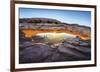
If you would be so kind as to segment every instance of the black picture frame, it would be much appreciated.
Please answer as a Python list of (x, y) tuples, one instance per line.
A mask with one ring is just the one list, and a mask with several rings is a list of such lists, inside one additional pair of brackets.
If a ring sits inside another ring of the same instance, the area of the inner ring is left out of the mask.
[[(41, 2), (27, 1), (17, 1), (11, 0), (11, 13), (10, 11), (11, 15), (10, 13), (11, 17), (11, 31), (10, 29), (11, 35), (10, 37), (11, 41), (10, 39), (11, 43), (10, 41), (11, 45), (11, 51), (10, 58), (11, 56), (10, 64), (11, 64), (10, 68), (11, 72), (19, 71), (23, 71), (36, 70), (40, 70), (53, 69), (68, 68), (72, 68), (85, 67), (89, 67), (96, 66), (97, 63), (96, 58), (97, 55), (95, 54), (97, 53), (96, 50), (96, 6), (94, 5), (88, 5), (74, 4), (59, 3), (53, 3), (45, 2)], [(14, 39), (16, 39), (15, 35), (16, 37), (16, 32), (15, 31), (16, 27), (15, 22), (15, 15), (16, 9), (15, 11), (16, 4), (20, 4), (33, 5), (41, 5), (52, 6), (67, 7), (71, 7), (75, 8), (73, 7), (84, 8), (88, 8), (93, 9), (94, 13), (94, 18), (93, 16), (94, 22), (93, 20), (94, 24), (94, 34), (93, 32), (94, 36), (93, 35), (94, 39), (93, 37), (94, 41), (94, 48), (93, 46), (94, 50), (93, 54), (94, 58), (93, 62), (94, 60), (93, 64), (88, 64), (78, 65), (74, 65), (64, 66), (66, 65), (62, 66), (58, 65), (60, 66), (53, 66), (47, 67), (49, 66), (39, 67), (35, 67), (21, 68), (16, 68), (15, 65), (16, 65), (15, 61), (16, 59), (15, 58), (15, 54), (16, 50), (15, 52), (15, 46), (16, 40)]]

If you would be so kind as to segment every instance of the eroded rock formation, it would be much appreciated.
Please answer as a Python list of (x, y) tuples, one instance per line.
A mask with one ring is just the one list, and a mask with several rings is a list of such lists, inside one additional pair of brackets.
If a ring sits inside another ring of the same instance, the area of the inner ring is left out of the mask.
[(83, 39), (90, 39), (91, 37), (91, 28), (86, 26), (82, 26), (77, 24), (70, 24), (61, 22), (55, 19), (43, 18), (30, 18), (26, 19), (27, 18), (23, 19), (19, 19), (19, 23), (21, 23), (19, 25), (20, 29), (24, 29), (22, 30), (29, 29), (36, 30), (40, 31), (38, 30), (43, 31), (43, 29), (45, 33), (46, 31), (51, 32), (51, 31), (54, 32), (52, 31), (59, 32), (64, 32), (74, 34), (78, 36)]

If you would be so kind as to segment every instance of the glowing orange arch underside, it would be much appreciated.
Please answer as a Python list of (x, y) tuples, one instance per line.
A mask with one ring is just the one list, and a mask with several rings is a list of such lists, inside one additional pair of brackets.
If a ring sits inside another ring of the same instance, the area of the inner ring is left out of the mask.
[(34, 29), (36, 30), (30, 29), (22, 29), (22, 33), (23, 31), (25, 33), (25, 37), (27, 37), (32, 38), (30, 37), (34, 36), (39, 33), (46, 33), (51, 32), (62, 33), (62, 32), (75, 35), (80, 37), (81, 39), (86, 40), (90, 39), (90, 36), (86, 35), (81, 35), (78, 33), (73, 33), (69, 31), (61, 29), (61, 30), (56, 29), (52, 29), (42, 30)]

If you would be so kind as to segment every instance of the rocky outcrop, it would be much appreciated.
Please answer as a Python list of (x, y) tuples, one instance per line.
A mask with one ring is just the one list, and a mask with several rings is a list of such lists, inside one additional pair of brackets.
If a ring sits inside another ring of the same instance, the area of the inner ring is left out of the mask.
[[(51, 43), (52, 44), (48, 43), (44, 43), (40, 41), (41, 42), (34, 43), (31, 41), (25, 41), (22, 43), (20, 43), (19, 47), (21, 50), (19, 52), (19, 63), (34, 63), (49, 62), (53, 62), (68, 61), (73, 61), (86, 60), (90, 60), (91, 58), (91, 49), (89, 45), (88, 44), (90, 44), (89, 43), (81, 41), (79, 45), (77, 45), (77, 46), (72, 43), (68, 42), (65, 41), (65, 42), (59, 44), (58, 43), (56, 47), (55, 44)], [(85, 47), (82, 46), (83, 43), (87, 44), (88, 46)], [(74, 41), (73, 41), (74, 43), (76, 42)]]
[(31, 46), (26, 48), (22, 51), (21, 50), (19, 54), (20, 58), (19, 56), (20, 61), (19, 59), (20, 63), (32, 63), (33, 61), (33, 63), (37, 62), (41, 62), (45, 60), (44, 59), (48, 57), (51, 53), (52, 52), (50, 47), (47, 45), (37, 44), (35, 44)]

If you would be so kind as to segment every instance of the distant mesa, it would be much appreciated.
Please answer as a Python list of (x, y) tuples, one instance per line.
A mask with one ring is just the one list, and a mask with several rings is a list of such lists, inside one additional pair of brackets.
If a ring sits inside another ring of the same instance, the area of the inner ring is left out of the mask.
[(55, 19), (43, 18), (22, 18), (18, 21), (21, 23), (54, 23), (58, 24), (61, 23), (61, 22)]

